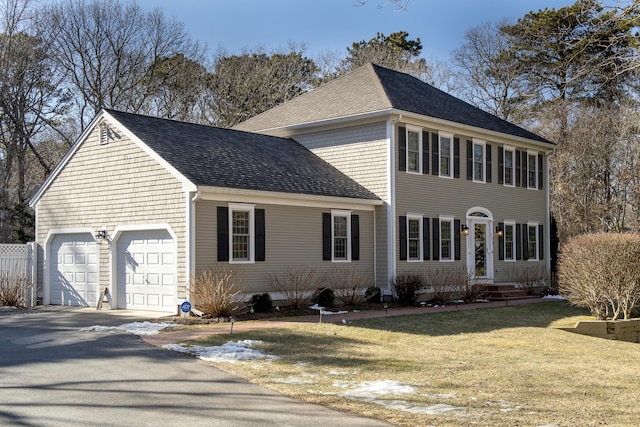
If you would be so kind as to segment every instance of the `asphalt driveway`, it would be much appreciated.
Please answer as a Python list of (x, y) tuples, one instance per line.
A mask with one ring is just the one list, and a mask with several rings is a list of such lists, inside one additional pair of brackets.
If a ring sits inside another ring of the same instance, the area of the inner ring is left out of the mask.
[(188, 357), (160, 349), (145, 343), (137, 336), (122, 332), (88, 332), (80, 329), (96, 325), (115, 326), (130, 322), (149, 320), (150, 313), (119, 311), (83, 310), (42, 311), (25, 313), (0, 312), (0, 425), (25, 426), (218, 426), (297, 426), (316, 425), (339, 426), (390, 426), (388, 424), (296, 401)]

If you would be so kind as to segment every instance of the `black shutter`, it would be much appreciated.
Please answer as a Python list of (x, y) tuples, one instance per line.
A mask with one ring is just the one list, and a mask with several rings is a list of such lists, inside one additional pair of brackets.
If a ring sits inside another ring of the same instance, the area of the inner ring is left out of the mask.
[(408, 260), (408, 248), (407, 225), (407, 216), (399, 216), (399, 237), (400, 241), (399, 245), (400, 255), (400, 260)]
[(504, 181), (504, 148), (502, 147), (498, 147), (498, 183), (503, 185)]
[(543, 189), (543, 175), (544, 177), (543, 168), (543, 155), (539, 153), (538, 158), (538, 189)]
[(454, 178), (459, 178), (460, 176), (460, 142), (459, 138), (455, 137), (454, 138)]
[(265, 209), (255, 209), (255, 246), (256, 244), (255, 253), (255, 261), (265, 261), (266, 257), (265, 251), (266, 247), (265, 242), (266, 235), (265, 220)]
[(486, 175), (485, 180), (488, 184), (492, 182), (492, 148), (491, 144), (486, 144), (485, 149), (486, 147)]
[(543, 225), (541, 224), (539, 225), (538, 226), (538, 244), (539, 256), (539, 260), (543, 260), (544, 258), (544, 254), (545, 250), (544, 245), (544, 238)]
[(218, 255), (217, 257), (218, 261), (229, 261), (229, 218), (228, 207), (217, 206), (217, 249)]
[(505, 258), (504, 241), (505, 243), (505, 230), (504, 223), (500, 222), (499, 224), (498, 222), (498, 226), (502, 231), (502, 235), (500, 235), (498, 240), (500, 241), (498, 243), (499, 247), (499, 260), (504, 260)]
[(522, 248), (523, 260), (528, 260), (530, 256), (528, 252), (528, 232), (529, 228), (527, 224), (522, 224)]
[(431, 133), (432, 141), (432, 175), (439, 175), (439, 137), (437, 133)]
[(423, 174), (428, 174), (429, 172), (429, 152), (430, 154), (429, 147), (430, 143), (429, 138), (429, 132), (423, 131), (422, 134), (422, 146), (423, 166), (422, 164), (423, 170)]
[(518, 149), (515, 152), (515, 186), (518, 187), (521, 185), (521, 153)]
[(399, 171), (406, 171), (407, 165), (406, 161), (407, 159), (406, 135), (406, 127), (398, 127), (398, 155)]
[(323, 251), (323, 260), (332, 260), (332, 236), (331, 217), (331, 213), (322, 213), (322, 221)]
[(472, 140), (468, 140), (466, 141), (467, 153), (466, 152), (467, 160), (467, 180), (472, 180), (473, 178), (473, 144)]
[(432, 259), (435, 260), (439, 260), (439, 254), (440, 250), (439, 245), (440, 232), (439, 225), (439, 219), (435, 217), (432, 221), (433, 239), (432, 246), (433, 250)]
[(360, 260), (360, 254), (359, 225), (359, 215), (352, 214), (351, 217), (351, 260), (356, 261)]
[(514, 237), (516, 249), (516, 259), (518, 260), (522, 260), (522, 254), (521, 233), (521, 224), (516, 224), (515, 227), (515, 233)]
[(431, 244), (430, 239), (430, 226), (429, 222), (430, 222), (428, 217), (424, 217), (423, 220), (423, 260), (430, 260), (430, 248)]
[(521, 181), (522, 187), (527, 188), (528, 186), (528, 154), (525, 150), (522, 153), (522, 177)]
[(460, 229), (461, 221), (459, 220), (454, 220), (454, 228), (452, 231), (454, 235), (454, 254), (455, 260), (460, 260), (461, 258), (461, 236)]

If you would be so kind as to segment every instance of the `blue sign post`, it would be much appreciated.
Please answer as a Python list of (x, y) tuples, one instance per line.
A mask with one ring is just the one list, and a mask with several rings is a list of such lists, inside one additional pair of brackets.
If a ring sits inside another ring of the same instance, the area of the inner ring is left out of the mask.
[(184, 301), (181, 305), (181, 311), (184, 313), (189, 313), (191, 310), (191, 305), (188, 301)]

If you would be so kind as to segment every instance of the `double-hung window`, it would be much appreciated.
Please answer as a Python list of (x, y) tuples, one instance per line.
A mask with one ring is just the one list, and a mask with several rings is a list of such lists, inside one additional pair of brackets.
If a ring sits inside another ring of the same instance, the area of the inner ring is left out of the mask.
[(407, 150), (407, 171), (414, 173), (422, 173), (422, 130), (419, 128), (414, 128), (407, 126), (406, 132)]
[(515, 186), (514, 164), (515, 162), (515, 148), (510, 146), (504, 146), (504, 158), (503, 162), (504, 174), (504, 186)]
[(504, 227), (504, 261), (516, 261), (516, 243), (515, 222), (505, 222)]
[(527, 153), (527, 187), (530, 189), (538, 189), (538, 183), (537, 181), (538, 175), (537, 164), (538, 166), (537, 157), (537, 152), (529, 151)]
[(440, 227), (440, 254), (439, 259), (442, 261), (453, 261), (454, 259), (454, 223), (454, 219), (449, 217), (440, 217), (439, 221)]
[(473, 181), (478, 182), (485, 182), (485, 159), (486, 141), (477, 139), (474, 138), (472, 146), (472, 157), (473, 177)]
[(453, 158), (454, 160), (453, 151), (454, 148), (453, 143), (453, 134), (441, 132), (439, 134), (439, 176), (442, 177), (453, 178)]
[(342, 211), (332, 211), (332, 237), (333, 259), (335, 261), (349, 261), (350, 259), (350, 212)]
[(254, 205), (229, 204), (229, 214), (230, 218), (229, 225), (229, 236), (231, 245), (231, 257), (230, 262), (253, 262), (255, 253), (254, 244), (255, 240), (254, 221)]
[(528, 259), (531, 260), (538, 260), (538, 223), (527, 223), (526, 228), (527, 226), (527, 240), (526, 245), (527, 243)]
[(407, 252), (409, 261), (422, 261), (422, 252), (423, 244), (422, 239), (423, 233), (422, 229), (423, 223), (422, 216), (407, 216), (407, 240), (408, 250)]

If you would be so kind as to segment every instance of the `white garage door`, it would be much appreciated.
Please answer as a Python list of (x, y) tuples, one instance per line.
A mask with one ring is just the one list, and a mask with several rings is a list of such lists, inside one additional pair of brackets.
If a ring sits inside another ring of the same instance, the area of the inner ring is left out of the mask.
[(165, 230), (154, 230), (152, 231), (132, 231), (126, 232), (118, 239), (117, 248), (117, 283), (118, 287), (117, 304), (118, 308), (176, 312), (175, 253), (174, 243), (170, 234)]
[(80, 234), (62, 234), (54, 237), (51, 244), (49, 257), (51, 261), (50, 276), (50, 303), (58, 305), (87, 306), (96, 306), (99, 292), (98, 281), (98, 245), (89, 232)]

